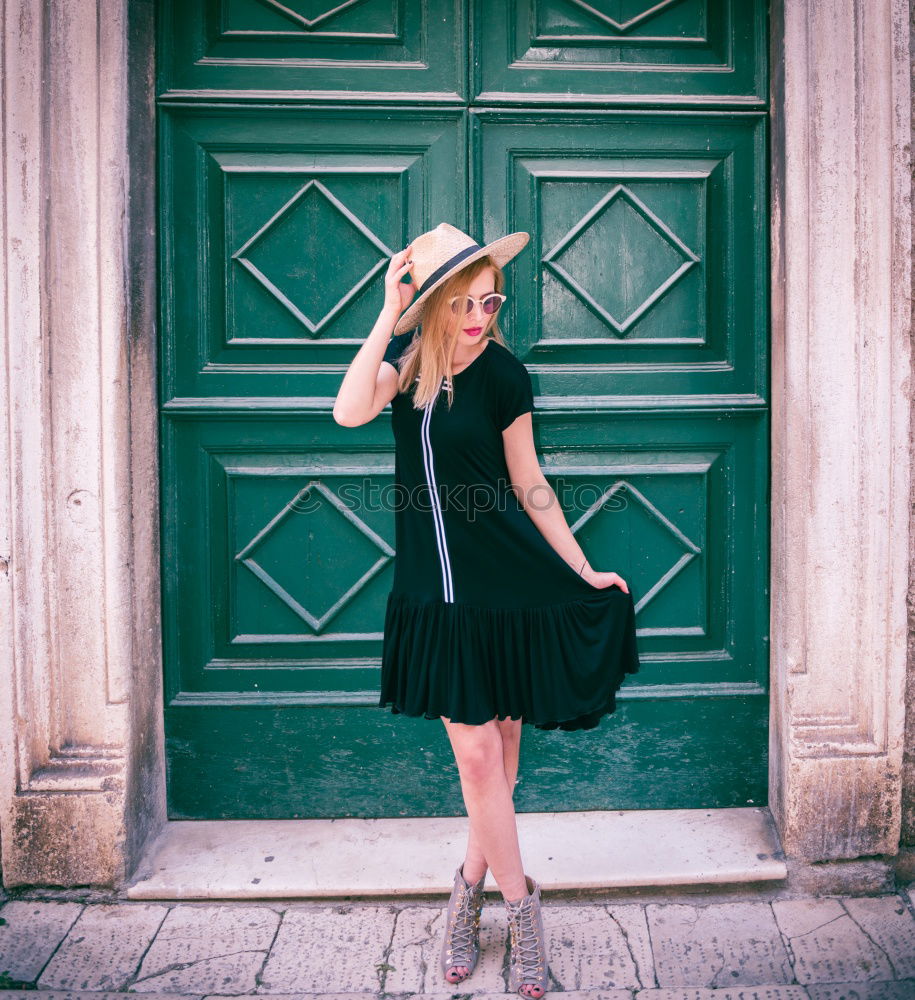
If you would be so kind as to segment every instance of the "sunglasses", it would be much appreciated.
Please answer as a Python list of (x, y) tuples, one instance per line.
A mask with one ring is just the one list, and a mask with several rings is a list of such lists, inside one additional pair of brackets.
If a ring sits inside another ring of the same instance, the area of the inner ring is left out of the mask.
[(451, 297), (449, 301), (452, 312), (456, 315), (463, 315), (470, 314), (473, 310), (475, 303), (479, 302), (484, 314), (491, 315), (496, 314), (508, 297), (503, 294), (497, 293), (490, 293), (479, 300), (469, 295)]

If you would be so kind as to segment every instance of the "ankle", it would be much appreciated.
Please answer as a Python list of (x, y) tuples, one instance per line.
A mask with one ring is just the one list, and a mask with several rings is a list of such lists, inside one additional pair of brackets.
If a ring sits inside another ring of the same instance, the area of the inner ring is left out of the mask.
[(513, 893), (509, 895), (503, 894), (503, 899), (505, 903), (513, 907), (518, 907), (523, 901), (527, 897), (527, 893), (522, 893), (522, 895), (517, 896)]
[(461, 873), (466, 882), (471, 885), (475, 885), (484, 877), (488, 870), (488, 866), (485, 866), (481, 869), (475, 869), (465, 863), (461, 867)]
[(526, 876), (522, 876), (520, 884), (521, 888), (517, 888), (517, 884), (510, 884), (507, 888), (502, 890), (502, 894), (504, 902), (513, 906), (517, 906), (532, 893), (533, 888)]

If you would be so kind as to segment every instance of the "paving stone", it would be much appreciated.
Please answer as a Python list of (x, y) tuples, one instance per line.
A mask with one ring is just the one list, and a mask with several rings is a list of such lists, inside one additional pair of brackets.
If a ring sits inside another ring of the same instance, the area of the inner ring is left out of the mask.
[(813, 984), (807, 987), (810, 1000), (913, 1000), (915, 996), (915, 980), (908, 981), (880, 982), (845, 984)]
[(607, 909), (611, 916), (617, 923), (625, 936), (631, 954), (635, 963), (640, 984), (646, 988), (657, 986), (652, 948), (645, 907), (641, 905), (625, 905), (609, 905)]
[[(593, 905), (589, 906), (544, 906), (542, 912), (548, 951), (550, 974), (557, 988), (567, 991), (618, 988), (633, 989), (654, 984), (646, 922), (640, 906), (619, 906), (611, 908)], [(642, 981), (639, 974), (640, 966), (648, 981)], [(631, 946), (627, 935), (630, 931), (633, 939)]]
[(0, 926), (0, 980), (6, 985), (29, 984), (34, 982), (82, 910), (82, 904), (72, 903), (9, 901), (0, 908), (0, 918), (4, 921)]
[(116, 990), (123, 989), (135, 975), (141, 959), (168, 911), (168, 907), (150, 904), (93, 904), (85, 907), (71, 928), (38, 980), (39, 989)]
[[(373, 992), (358, 991), (360, 992), (312, 993), (289, 993), (257, 994), (258, 1000), (312, 1000), (367, 1000), (380, 994)], [(238, 994), (207, 994), (202, 1000), (238, 1000)], [(439, 995), (442, 999), (453, 1000), (453, 994), (448, 993)], [(433, 995), (421, 994), (411, 995), (410, 1000), (420, 997), (424, 998)], [(38, 1000), (32, 997), (23, 1000)]]
[[(562, 1000), (632, 1000), (633, 992), (627, 989), (598, 989), (596, 990), (575, 990), (554, 995), (558, 998), (561, 994)], [(499, 1000), (491, 994), (479, 994), (481, 1000)], [(504, 994), (505, 1000), (518, 1000), (518, 993)], [(554, 996), (548, 991), (544, 996), (551, 997)]]
[(853, 919), (865, 932), (868, 936), (887, 956), (897, 979), (915, 978), (915, 918), (898, 895), (846, 898), (841, 902)]
[[(354, 906), (312, 909), (289, 909), (285, 913), (262, 975), (258, 993), (377, 991), (384, 974), (387, 952), (392, 939), (397, 909), (391, 906)], [(320, 948), (306, 946), (310, 942), (320, 942)]]
[[(45, 991), (23, 990), (13, 990), (0, 993), (4, 1000), (124, 1000), (125, 996), (124, 992), (104, 991), (53, 990)], [(199, 995), (185, 995), (172, 993), (170, 994), (150, 994), (144, 995), (144, 1000), (200, 1000)], [(365, 1000), (364, 993), (360, 1000)], [(231, 1000), (237, 1000), (236, 996)]]
[[(440, 933), (441, 915), (438, 911), (425, 907), (406, 907), (397, 913), (390, 951), (381, 970), (379, 984), (387, 993), (421, 992), (431, 986), (435, 976), (434, 938)], [(481, 936), (485, 914), (481, 918)]]
[[(390, 953), (386, 961), (385, 976), (381, 983), (386, 994), (415, 993), (431, 994), (449, 989), (439, 968), (439, 952), (442, 944), (447, 907), (436, 908), (415, 906), (402, 908), (397, 916)], [(504, 992), (506, 985), (503, 972), (507, 943), (507, 927), (497, 907), (484, 904), (480, 922), (480, 940), (481, 952), (477, 966), (472, 976), (472, 990), (491, 994)], [(454, 991), (465, 992), (458, 989), (459, 984), (455, 984)]]
[(235, 905), (225, 906), (197, 906), (177, 905), (170, 910), (144, 958), (136, 979), (128, 989), (139, 992), (180, 992), (201, 994), (219, 990), (231, 993), (251, 992), (257, 985), (256, 976), (263, 966), (280, 922), (280, 914), (267, 907)]
[[(460, 993), (460, 986), (455, 986), (452, 992), (412, 993), (405, 995), (390, 994), (386, 993), (379, 995), (388, 1000), (429, 1000), (475, 1000), (479, 998), (483, 1000), (519, 1000), (518, 994), (508, 994), (500, 992), (477, 992), (468, 990)], [(630, 992), (619, 1000), (632, 1000)], [(325, 1000), (322, 994), (319, 998), (314, 996), (313, 1000)], [(366, 1000), (366, 994), (361, 994), (361, 1000)], [(593, 995), (589, 995), (589, 1000), (593, 1000)], [(354, 1000), (359, 995), (353, 995)], [(578, 997), (575, 993), (572, 997)]]
[(844, 909), (838, 899), (822, 898), (778, 901), (771, 903), (777, 922), (789, 943), (796, 980), (801, 984), (822, 983), (847, 983), (875, 980), (889, 981), (895, 978), (886, 954), (878, 948)]
[(797, 985), (762, 985), (719, 989), (699, 988), (664, 988), (640, 991), (636, 996), (636, 1000), (808, 1000), (808, 994), (805, 988)]
[(662, 987), (698, 986), (723, 988), (748, 985), (778, 985), (791, 983), (793, 979), (789, 959), (768, 903), (749, 902), (715, 904), (702, 907), (684, 904), (650, 904), (646, 907), (658, 985)]

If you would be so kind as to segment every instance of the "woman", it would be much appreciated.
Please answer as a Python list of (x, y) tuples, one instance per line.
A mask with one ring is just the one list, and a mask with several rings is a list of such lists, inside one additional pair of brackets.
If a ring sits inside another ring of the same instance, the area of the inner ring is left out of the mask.
[[(538, 883), (523, 872), (512, 797), (517, 776), (522, 723), (546, 730), (589, 730), (615, 709), (615, 695), (626, 674), (638, 671), (633, 598), (619, 574), (593, 570), (570, 530), (556, 496), (541, 472), (532, 434), (533, 391), (528, 371), (507, 347), (495, 320), (506, 297), (503, 267), (529, 242), (528, 233), (513, 233), (485, 246), (444, 222), (392, 257), (386, 276), (384, 305), (376, 324), (349, 367), (334, 406), (336, 421), (354, 427), (373, 419), (390, 401), (395, 439), (396, 551), (394, 582), (386, 607), (379, 706), (411, 716), (442, 720), (455, 755), (470, 827), (465, 859), (455, 874), (439, 961), (447, 983), (461, 983), (477, 966), (483, 885), (488, 867), (501, 891), (511, 934), (510, 988), (531, 999), (544, 996), (548, 973)], [(422, 319), (421, 337), (412, 332)]]

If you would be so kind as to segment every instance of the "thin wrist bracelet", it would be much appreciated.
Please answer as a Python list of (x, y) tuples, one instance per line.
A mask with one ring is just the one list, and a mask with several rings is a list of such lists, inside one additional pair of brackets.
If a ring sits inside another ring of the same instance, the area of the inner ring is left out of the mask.
[(582, 564), (582, 567), (578, 570), (580, 576), (587, 561), (587, 559), (585, 559)]

